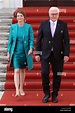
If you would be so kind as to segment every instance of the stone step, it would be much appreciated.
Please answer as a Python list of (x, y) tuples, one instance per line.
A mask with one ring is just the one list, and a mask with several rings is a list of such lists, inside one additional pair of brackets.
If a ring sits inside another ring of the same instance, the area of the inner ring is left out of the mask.
[(6, 80), (6, 73), (0, 73), (0, 82), (5, 82)]
[(0, 11), (0, 16), (3, 16), (8, 17), (6, 16), (11, 17), (13, 16), (13, 13), (10, 12)]
[[(5, 47), (3, 48), (7, 48), (7, 44), (3, 45), (4, 46), (0, 45), (0, 48)], [(1, 55), (1, 54), (0, 53), (0, 55)]]
[(7, 64), (4, 64), (0, 63), (0, 73), (6, 73), (7, 71)]
[(2, 31), (6, 30), (9, 30), (10, 28), (10, 26), (0, 26), (0, 30), (4, 30)]
[(0, 22), (0, 26), (10, 26), (12, 24), (10, 23), (6, 22), (8, 23)]
[(7, 33), (5, 32), (1, 32), (0, 35), (0, 37), (5, 37), (3, 36), (8, 37), (9, 35), (8, 31)]
[(0, 82), (0, 91), (4, 91), (5, 89), (5, 82)]
[(4, 64), (0, 63), (0, 69), (6, 69), (7, 68), (7, 64)]
[(0, 19), (0, 23), (12, 23), (12, 19)]
[(0, 62), (0, 70), (7, 70), (7, 67), (8, 63), (4, 64)]
[(0, 78), (3, 78), (1, 77), (6, 78), (6, 73), (0, 73)]
[(0, 90), (4, 90), (5, 88), (4, 89), (6, 78), (7, 66), (8, 62), (7, 55), (7, 49), (8, 39), (9, 31), (12, 21), (13, 16), (13, 12), (16, 11), (14, 9), (4, 8), (5, 9), (1, 9), (0, 12)]
[(14, 16), (14, 11), (12, 12), (9, 8), (8, 12), (7, 9), (5, 10), (0, 10), (0, 16), (5, 17), (3, 16), (7, 17), (11, 17)]
[(2, 8), (1, 10), (0, 8), (0, 13), (3, 13), (7, 15), (7, 14), (11, 14), (9, 15), (13, 14), (16, 9), (17, 8)]
[(8, 61), (2, 60), (0, 60), (0, 63), (4, 64), (8, 64)]
[(7, 56), (2, 56), (4, 55), (0, 56), (0, 60), (8, 61), (6, 60), (8, 60)]
[(12, 19), (14, 17), (11, 15), (7, 15), (1, 16), (0, 14), (0, 19)]
[(0, 32), (9, 32), (9, 30), (8, 29), (2, 30), (0, 28)]
[(2, 48), (4, 47), (0, 48), (0, 52), (7, 52), (7, 48)]
[(7, 73), (7, 69), (0, 69), (0, 73)]
[(0, 32), (9, 32), (10, 28), (10, 26), (0, 26)]
[(0, 40), (8, 40), (8, 36), (6, 37), (7, 36), (3, 36), (1, 37), (0, 35)]
[(0, 46), (0, 48), (7, 48), (7, 44), (4, 44), (3, 47), (1, 43)]
[(6, 45), (8, 44), (8, 40), (0, 40), (0, 45), (3, 45), (1, 46)]
[(7, 56), (1, 55), (0, 58), (0, 63), (3, 64), (8, 64), (8, 60)]
[[(4, 52), (0, 51), (0, 56), (7, 56), (7, 52)], [(1, 47), (0, 46), (0, 48), (1, 48)]]

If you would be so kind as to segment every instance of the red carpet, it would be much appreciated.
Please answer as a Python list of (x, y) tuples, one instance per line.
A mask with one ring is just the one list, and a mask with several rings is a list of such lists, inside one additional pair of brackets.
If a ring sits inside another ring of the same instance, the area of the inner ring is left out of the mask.
[[(75, 24), (75, 11), (74, 13), (75, 8), (73, 7), (59, 7), (60, 9), (60, 19), (66, 21), (68, 24), (69, 33), (70, 37), (70, 58), (68, 62), (64, 64), (64, 70), (62, 74), (62, 81), (61, 85), (60, 90), (75, 90), (75, 80), (74, 82), (75, 76), (75, 33), (74, 31), (75, 27), (74, 22)], [(38, 30), (40, 22), (44, 20), (49, 18), (48, 15), (48, 13), (49, 7), (25, 7), (23, 8), (19, 8), (15, 11), (14, 16), (15, 16), (16, 11), (20, 9), (26, 12), (26, 22), (30, 23), (30, 25), (31, 23), (34, 30), (34, 41), (35, 39), (34, 43), (36, 47), (36, 39), (38, 34)], [(36, 62), (35, 60), (35, 56), (34, 55), (35, 51), (34, 50), (33, 57), (34, 63), (34, 67), (32, 71), (30, 72), (27, 71), (27, 67), (26, 70), (26, 78), (24, 86), (25, 90), (27, 89), (28, 90), (37, 90), (42, 89), (41, 78), (41, 64)], [(13, 79), (14, 77), (13, 72), (13, 68), (9, 68), (9, 64), (7, 68), (8, 69), (7, 76), (6, 74), (6, 79), (7, 81), (5, 85), (5, 89), (9, 90), (10, 89), (15, 89)], [(12, 19), (12, 23), (16, 23), (17, 21), (15, 17)], [(51, 88), (52, 86), (52, 72), (50, 75), (51, 83)], [(41, 10), (39, 9), (41, 8)]]
[(5, 91), (5, 92), (1, 100), (0, 101), (0, 106), (75, 106), (75, 97), (74, 99), (75, 95), (75, 91), (60, 91), (59, 94), (58, 98), (59, 102), (57, 103), (53, 103), (51, 102), (51, 98), (50, 98), (48, 103), (42, 103), (42, 99), (44, 95), (43, 96), (43, 92), (38, 90), (34, 91), (33, 90), (29, 91), (26, 90), (25, 93), (27, 94), (24, 96), (20, 96), (19, 98), (15, 98), (15, 91), (9, 90), (11, 91)]
[[(74, 82), (75, 76), (75, 33), (74, 31), (75, 27), (74, 22), (75, 24), (75, 7), (59, 7), (60, 11), (60, 19), (66, 21), (68, 24), (69, 33), (70, 37), (70, 58), (68, 62), (64, 64), (64, 70), (62, 74), (62, 81), (61, 85), (60, 90), (75, 90), (75, 80)], [(15, 16), (16, 11), (20, 9), (26, 12), (26, 22), (30, 23), (30, 25), (31, 23), (34, 30), (34, 41), (35, 39), (34, 43), (36, 47), (36, 39), (38, 34), (38, 30), (40, 22), (44, 20), (49, 18), (48, 15), (48, 13), (49, 7), (26, 7), (22, 8), (19, 8), (15, 11), (14, 16)], [(27, 71), (27, 67), (26, 70), (26, 78), (24, 86), (25, 89), (30, 90), (30, 89), (33, 90), (33, 89), (36, 90), (42, 89), (41, 80), (41, 64), (36, 62), (35, 60), (35, 56), (34, 55), (35, 51), (34, 50), (33, 57), (34, 63), (34, 67), (32, 71), (30, 72)], [(13, 76), (14, 78), (13, 72), (13, 68), (9, 68), (9, 64), (7, 68), (8, 69), (6, 77), (6, 81), (7, 80), (5, 85), (5, 89), (12, 89), (16, 88), (14, 87)], [(15, 17), (12, 19), (12, 23), (16, 23), (17, 21)], [(51, 82), (52, 80), (52, 74), (51, 72), (50, 76)], [(52, 86), (52, 81), (51, 83), (51, 88)]]
[[(44, 104), (42, 102), (43, 94), (42, 90), (41, 77), (41, 65), (35, 61), (34, 55), (33, 53), (34, 66), (33, 70), (30, 72), (27, 71), (27, 67), (26, 70), (26, 79), (24, 84), (24, 88), (26, 91), (26, 95), (25, 97), (21, 97), (18, 99), (15, 98), (14, 95), (15, 94), (14, 89), (15, 89), (14, 84), (13, 78), (14, 78), (13, 72), (13, 68), (10, 68), (8, 63), (7, 70), (8, 70), (6, 75), (5, 92), (1, 100), (0, 101), (0, 105), (8, 105), (19, 106), (17, 105), (24, 106), (70, 106), (74, 105), (75, 106), (75, 73), (75, 7), (60, 7), (61, 10), (60, 15), (60, 19), (61, 19), (67, 22), (68, 24), (69, 33), (70, 37), (70, 58), (68, 62), (64, 64), (64, 70), (62, 74), (62, 80), (59, 94), (58, 98), (59, 102), (57, 104), (53, 104), (51, 101), (51, 99), (48, 103)], [(49, 7), (26, 7), (21, 9), (26, 12), (26, 22), (31, 23), (34, 30), (35, 41), (34, 42), (36, 47), (36, 40), (38, 32), (38, 30), (40, 22), (46, 19), (48, 19), (48, 11)], [(15, 16), (12, 20), (12, 24), (13, 23), (17, 22)], [(50, 74), (51, 84), (51, 89), (52, 87), (52, 73)], [(18, 10), (22, 8), (17, 9)]]

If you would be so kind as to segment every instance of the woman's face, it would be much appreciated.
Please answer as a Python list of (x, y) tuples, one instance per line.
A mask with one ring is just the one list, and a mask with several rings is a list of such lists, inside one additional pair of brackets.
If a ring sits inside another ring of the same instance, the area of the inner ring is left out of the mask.
[(23, 14), (19, 13), (17, 13), (17, 21), (20, 22), (24, 22), (25, 19)]

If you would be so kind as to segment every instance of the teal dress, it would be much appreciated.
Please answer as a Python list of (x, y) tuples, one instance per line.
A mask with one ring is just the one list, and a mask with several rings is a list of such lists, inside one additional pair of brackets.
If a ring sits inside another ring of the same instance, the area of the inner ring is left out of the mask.
[(18, 26), (17, 33), (17, 40), (14, 54), (13, 59), (13, 65), (14, 69), (18, 68), (22, 69), (26, 67), (27, 65), (27, 61), (24, 49), (24, 44), (22, 43), (24, 43), (23, 39), (24, 31), (24, 26)]

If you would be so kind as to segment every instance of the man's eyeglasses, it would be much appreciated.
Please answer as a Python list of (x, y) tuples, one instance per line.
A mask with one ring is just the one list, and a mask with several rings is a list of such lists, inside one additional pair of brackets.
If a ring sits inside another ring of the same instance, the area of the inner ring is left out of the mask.
[(57, 13), (51, 13), (52, 16), (57, 16), (59, 14)]

